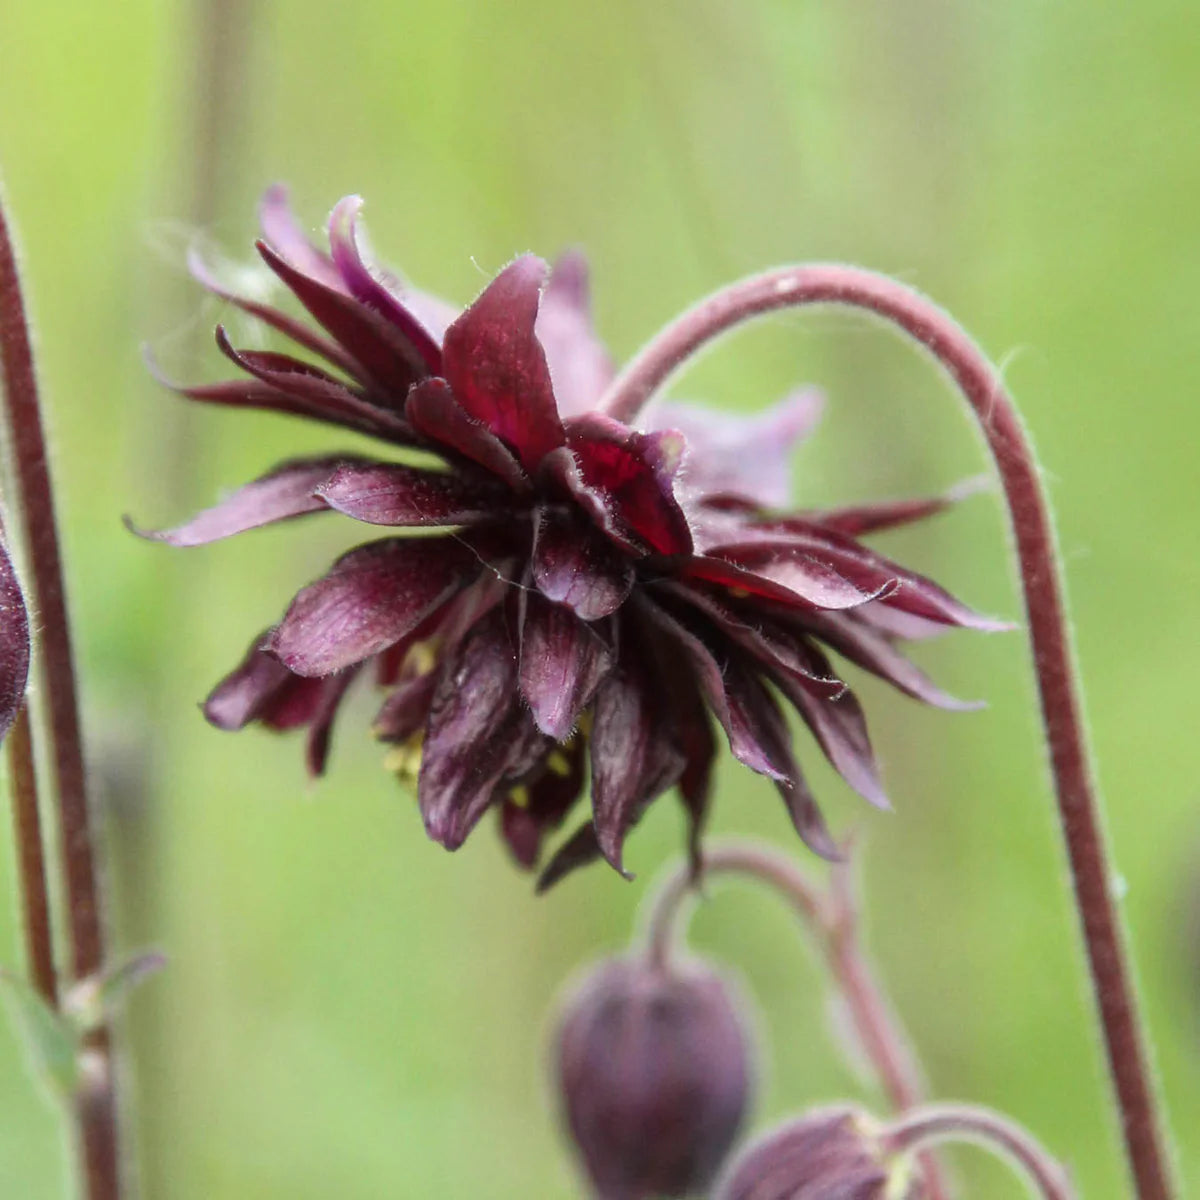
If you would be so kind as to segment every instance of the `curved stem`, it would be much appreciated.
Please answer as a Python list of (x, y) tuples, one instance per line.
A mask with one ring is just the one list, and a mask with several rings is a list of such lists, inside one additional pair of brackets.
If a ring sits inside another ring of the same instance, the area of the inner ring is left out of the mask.
[(1075, 1200), (1076, 1194), (1063, 1167), (1024, 1129), (1007, 1118), (989, 1109), (974, 1106), (943, 1105), (924, 1107), (894, 1123), (883, 1134), (883, 1142), (893, 1152), (908, 1153), (932, 1144), (960, 1140), (975, 1142), (1020, 1165), (1044, 1200)]
[(924, 347), (954, 380), (977, 420), (1001, 478), (1016, 544), (1047, 745), (1083, 935), (1128, 1157), (1140, 1200), (1164, 1200), (1172, 1194), (1169, 1168), (1118, 915), (1110, 890), (1111, 871), (1084, 732), (1053, 528), (1034, 456), (1016, 410), (995, 369), (955, 321), (921, 294), (875, 272), (841, 265), (815, 265), (779, 269), (733, 284), (682, 315), (643, 349), (612, 384), (600, 407), (626, 422), (686, 359), (720, 334), (759, 314), (814, 304), (836, 304), (870, 312), (895, 325)]
[[(845, 1001), (866, 1054), (877, 1071), (887, 1097), (895, 1110), (902, 1113), (925, 1098), (923, 1075), (910, 1042), (862, 950), (858, 932), (858, 916), (847, 866), (835, 867), (833, 886), (827, 894), (812, 882), (785, 854), (765, 846), (728, 842), (705, 848), (701, 862), (700, 879), (716, 874), (742, 875), (767, 884), (792, 905), (804, 923), (814, 932), (829, 969)], [(680, 915), (695, 894), (695, 880), (691, 863), (678, 869), (655, 896), (648, 915), (646, 953), (653, 965), (664, 967), (677, 940)], [(932, 1155), (922, 1155), (921, 1164), (930, 1200), (944, 1200), (951, 1193), (943, 1172)]]
[(52, 924), (46, 875), (44, 842), (40, 818), (36, 772), (27, 706), (23, 703), (4, 742), (11, 792), (26, 954), (30, 977), (37, 990), (50, 1007), (57, 1007), (57, 981), (53, 953)]
[[(5, 411), (15, 471), (18, 516), (30, 577), (31, 608), (37, 613), (39, 633), (35, 646), (43, 684), (41, 694), (49, 736), (60, 830), (60, 859), (65, 881), (73, 976), (77, 981), (99, 974), (104, 968), (104, 935), (80, 728), (76, 682), (52, 486), (32, 354), (15, 255), (4, 210), (0, 202), (0, 353)], [(89, 1036), (88, 1045), (105, 1068), (100, 1074), (109, 1093), (104, 1102), (81, 1105), (77, 1125), (87, 1165), (86, 1180), (88, 1200), (115, 1200), (121, 1192), (108, 1032), (103, 1026)]]

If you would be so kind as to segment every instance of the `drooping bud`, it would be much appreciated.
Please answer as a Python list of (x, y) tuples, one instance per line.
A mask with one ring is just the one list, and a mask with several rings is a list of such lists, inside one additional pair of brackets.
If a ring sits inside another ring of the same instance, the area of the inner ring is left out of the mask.
[(752, 1144), (737, 1157), (715, 1194), (716, 1200), (914, 1200), (918, 1193), (906, 1160), (888, 1152), (879, 1138), (879, 1125), (859, 1109), (842, 1106), (821, 1109), (789, 1122)]
[(592, 971), (566, 1005), (559, 1034), (557, 1071), (566, 1125), (597, 1194), (605, 1200), (642, 1200), (647, 1197), (685, 1197), (705, 1189), (716, 1175), (741, 1125), (751, 1085), (751, 1050), (745, 1022), (727, 983), (712, 971), (692, 963), (659, 966), (637, 958), (608, 960)]

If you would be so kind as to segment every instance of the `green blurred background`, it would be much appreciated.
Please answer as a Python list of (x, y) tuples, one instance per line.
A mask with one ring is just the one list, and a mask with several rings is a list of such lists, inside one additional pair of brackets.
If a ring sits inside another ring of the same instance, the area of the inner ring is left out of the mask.
[[(328, 445), (322, 434), (276, 419), (189, 409), (149, 381), (138, 356), (143, 341), (180, 377), (211, 376), (214, 307), (184, 280), (178, 259), (197, 226), (247, 262), (258, 191), (283, 178), (312, 228), (344, 192), (361, 192), (376, 252), (427, 288), (465, 302), (515, 251), (584, 245), (593, 260), (598, 324), (621, 359), (681, 307), (724, 281), (782, 260), (847, 259), (893, 272), (948, 305), (1002, 364), (1038, 443), (1059, 516), (1096, 750), (1146, 1004), (1189, 1194), (1200, 1189), (1200, 841), (1195, 700), (1200, 339), (1200, 49), (1192, 3), (713, 0), (512, 0), (217, 2), (0, 0), (0, 170), (21, 244), (52, 428), (93, 765), (104, 788), (114, 925), (121, 948), (161, 947), (171, 966), (132, 1000), (125, 1023), (143, 1196), (156, 1199), (576, 1196), (544, 1079), (548, 1017), (563, 981), (592, 957), (621, 947), (650, 881), (680, 845), (676, 806), (661, 803), (631, 843), (632, 886), (596, 868), (539, 901), (485, 828), (455, 857), (431, 845), (365, 732), (366, 705), (346, 714), (327, 781), (308, 786), (297, 744), (256, 731), (224, 737), (204, 725), (195, 703), (296, 589), (358, 536), (335, 520), (180, 553), (133, 540), (119, 516), (167, 524), (282, 457)], [(983, 714), (927, 712), (877, 685), (863, 684), (897, 814), (870, 813), (806, 753), (835, 828), (864, 831), (869, 936), (927, 1063), (934, 1094), (996, 1105), (1033, 1127), (1095, 1200), (1126, 1195), (1036, 729), (1022, 635), (954, 635), (919, 654), (948, 689), (990, 701)], [(707, 358), (676, 390), (750, 412), (809, 379), (832, 396), (824, 427), (797, 457), (798, 499), (827, 502), (935, 490), (980, 471), (981, 453), (942, 381), (911, 350), (855, 318), (809, 314), (764, 322)], [(814, 1102), (876, 1094), (844, 1064), (829, 1036), (826, 990), (779, 903), (741, 888), (726, 891), (693, 922), (692, 943), (736, 968), (756, 995), (764, 1065), (755, 1128)], [(1018, 615), (997, 501), (983, 495), (938, 522), (879, 544), (941, 579), (982, 610)], [(67, 1190), (55, 1119), (26, 1081), (13, 1038), (0, 1031), (0, 1197), (39, 1200)], [(797, 846), (769, 787), (726, 768), (715, 825)], [(970, 1196), (1017, 1196), (1021, 1186), (975, 1151), (955, 1158)], [(13, 919), (0, 920), (0, 963), (20, 959)], [(4, 900), (14, 891), (7, 821), (0, 826)]]

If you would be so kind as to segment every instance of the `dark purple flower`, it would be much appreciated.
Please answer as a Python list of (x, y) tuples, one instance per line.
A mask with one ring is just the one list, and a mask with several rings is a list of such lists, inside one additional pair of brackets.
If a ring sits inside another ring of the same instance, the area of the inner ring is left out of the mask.
[(696, 1195), (711, 1183), (738, 1133), (747, 1105), (751, 1081), (751, 1049), (737, 1005), (720, 976), (695, 964), (665, 967), (635, 958), (608, 960), (590, 973), (565, 1006), (557, 1043), (557, 1080), (567, 1128), (598, 1197), (604, 1200), (638, 1200)]
[(293, 340), (305, 356), (236, 348), (218, 327), (217, 346), (243, 373), (235, 380), (177, 389), (197, 402), (279, 411), (370, 435), (393, 452), (381, 460), (346, 454), (285, 462), (179, 528), (146, 535), (179, 546), (198, 545), (284, 519), (333, 510), (364, 524), (404, 531), (352, 549), (305, 589), (207, 701), (208, 719), (229, 730), (256, 720), (275, 728), (308, 727), (310, 770), (322, 770), (334, 713), (352, 677), (365, 671), (390, 690), (375, 725), (401, 773), (413, 773), (428, 834), (454, 850), (490, 808), (519, 861), (534, 865), (546, 834), (561, 825), (590, 777), (593, 816), (563, 844), (542, 879), (601, 855), (620, 870), (625, 836), (653, 798), (677, 785), (696, 840), (708, 806), (716, 719), (738, 760), (774, 781), (800, 836), (822, 855), (836, 853), (793, 753), (785, 709), (794, 708), (843, 778), (874, 804), (886, 804), (859, 704), (826, 655), (829, 649), (926, 703), (960, 708), (900, 653), (896, 641), (953, 626), (995, 629), (936, 585), (865, 548), (859, 536), (939, 510), (944, 499), (785, 515), (790, 450), (816, 419), (816, 397), (804, 391), (757, 418), (743, 419), (667, 404), (635, 429), (595, 409), (613, 368), (590, 328), (585, 264), (569, 255), (552, 269), (528, 254), (513, 261), (461, 314), (366, 265), (356, 239), (357, 198), (339, 202), (330, 219), (328, 254), (308, 243), (275, 188), (263, 204), (262, 260), (320, 328), (225, 290), (199, 260), (192, 269), (211, 290)]
[(716, 1200), (909, 1200), (919, 1193), (906, 1158), (889, 1153), (878, 1139), (876, 1123), (867, 1115), (848, 1106), (818, 1110), (784, 1125), (741, 1152), (714, 1193)]

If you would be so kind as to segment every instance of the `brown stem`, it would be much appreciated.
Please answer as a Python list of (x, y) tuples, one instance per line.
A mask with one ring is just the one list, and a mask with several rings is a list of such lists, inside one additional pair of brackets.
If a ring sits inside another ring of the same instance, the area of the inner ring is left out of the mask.
[(39, 808), (36, 772), (27, 706), (22, 704), (5, 742), (12, 801), (26, 955), (31, 979), (38, 992), (51, 1007), (57, 1007), (57, 983), (53, 952), (52, 923), (47, 885), (44, 846)]
[(977, 1106), (943, 1105), (924, 1107), (894, 1123), (883, 1133), (883, 1140), (892, 1152), (911, 1152), (922, 1146), (950, 1141), (970, 1141), (992, 1150), (1000, 1156), (1019, 1164), (1044, 1200), (1076, 1200), (1076, 1194), (1063, 1167), (1024, 1129), (999, 1113)]
[(1048, 750), (1079, 915), (1130, 1167), (1140, 1200), (1166, 1200), (1173, 1191), (1131, 976), (1126, 963), (1121, 922), (1110, 892), (1111, 871), (1084, 732), (1053, 528), (1034, 456), (1016, 410), (995, 369), (955, 321), (921, 294), (874, 272), (839, 264), (780, 268), (729, 286), (682, 315), (646, 346), (613, 383), (600, 406), (612, 416), (631, 421), (643, 404), (687, 358), (720, 334), (759, 314), (814, 304), (836, 304), (870, 312), (895, 325), (923, 346), (950, 375), (977, 419), (1001, 479), (1015, 538)]
[[(104, 966), (104, 939), (80, 729), (76, 683), (50, 473), (30, 341), (13, 245), (4, 210), (0, 203), (0, 360), (6, 416), (15, 471), (17, 510), (31, 582), (30, 594), (40, 633), (35, 648), (43, 681), (40, 694), (49, 736), (60, 831), (60, 859), (65, 880), (73, 978), (77, 981), (99, 974)], [(99, 1028), (89, 1039), (89, 1047), (103, 1067), (99, 1075), (108, 1094), (103, 1105), (88, 1105), (104, 1109), (109, 1116), (94, 1128), (92, 1118), (80, 1119), (80, 1133), (88, 1164), (87, 1189), (88, 1200), (114, 1200), (121, 1194), (107, 1029)], [(99, 1141), (111, 1142), (100, 1155)]]
[[(816, 936), (831, 973), (847, 1005), (865, 1051), (877, 1071), (892, 1107), (901, 1113), (924, 1099), (923, 1075), (906, 1034), (862, 950), (858, 934), (858, 914), (853, 901), (848, 867), (836, 867), (834, 885), (828, 894), (821, 890), (785, 855), (766, 846), (729, 842), (707, 847), (702, 856), (701, 879), (717, 874), (742, 875), (766, 883), (787, 901)], [(679, 915), (694, 892), (694, 876), (690, 863), (672, 874), (652, 903), (647, 924), (647, 955), (654, 965), (664, 967), (676, 942)], [(930, 1200), (944, 1200), (951, 1192), (941, 1169), (932, 1155), (921, 1155), (921, 1164)]]

